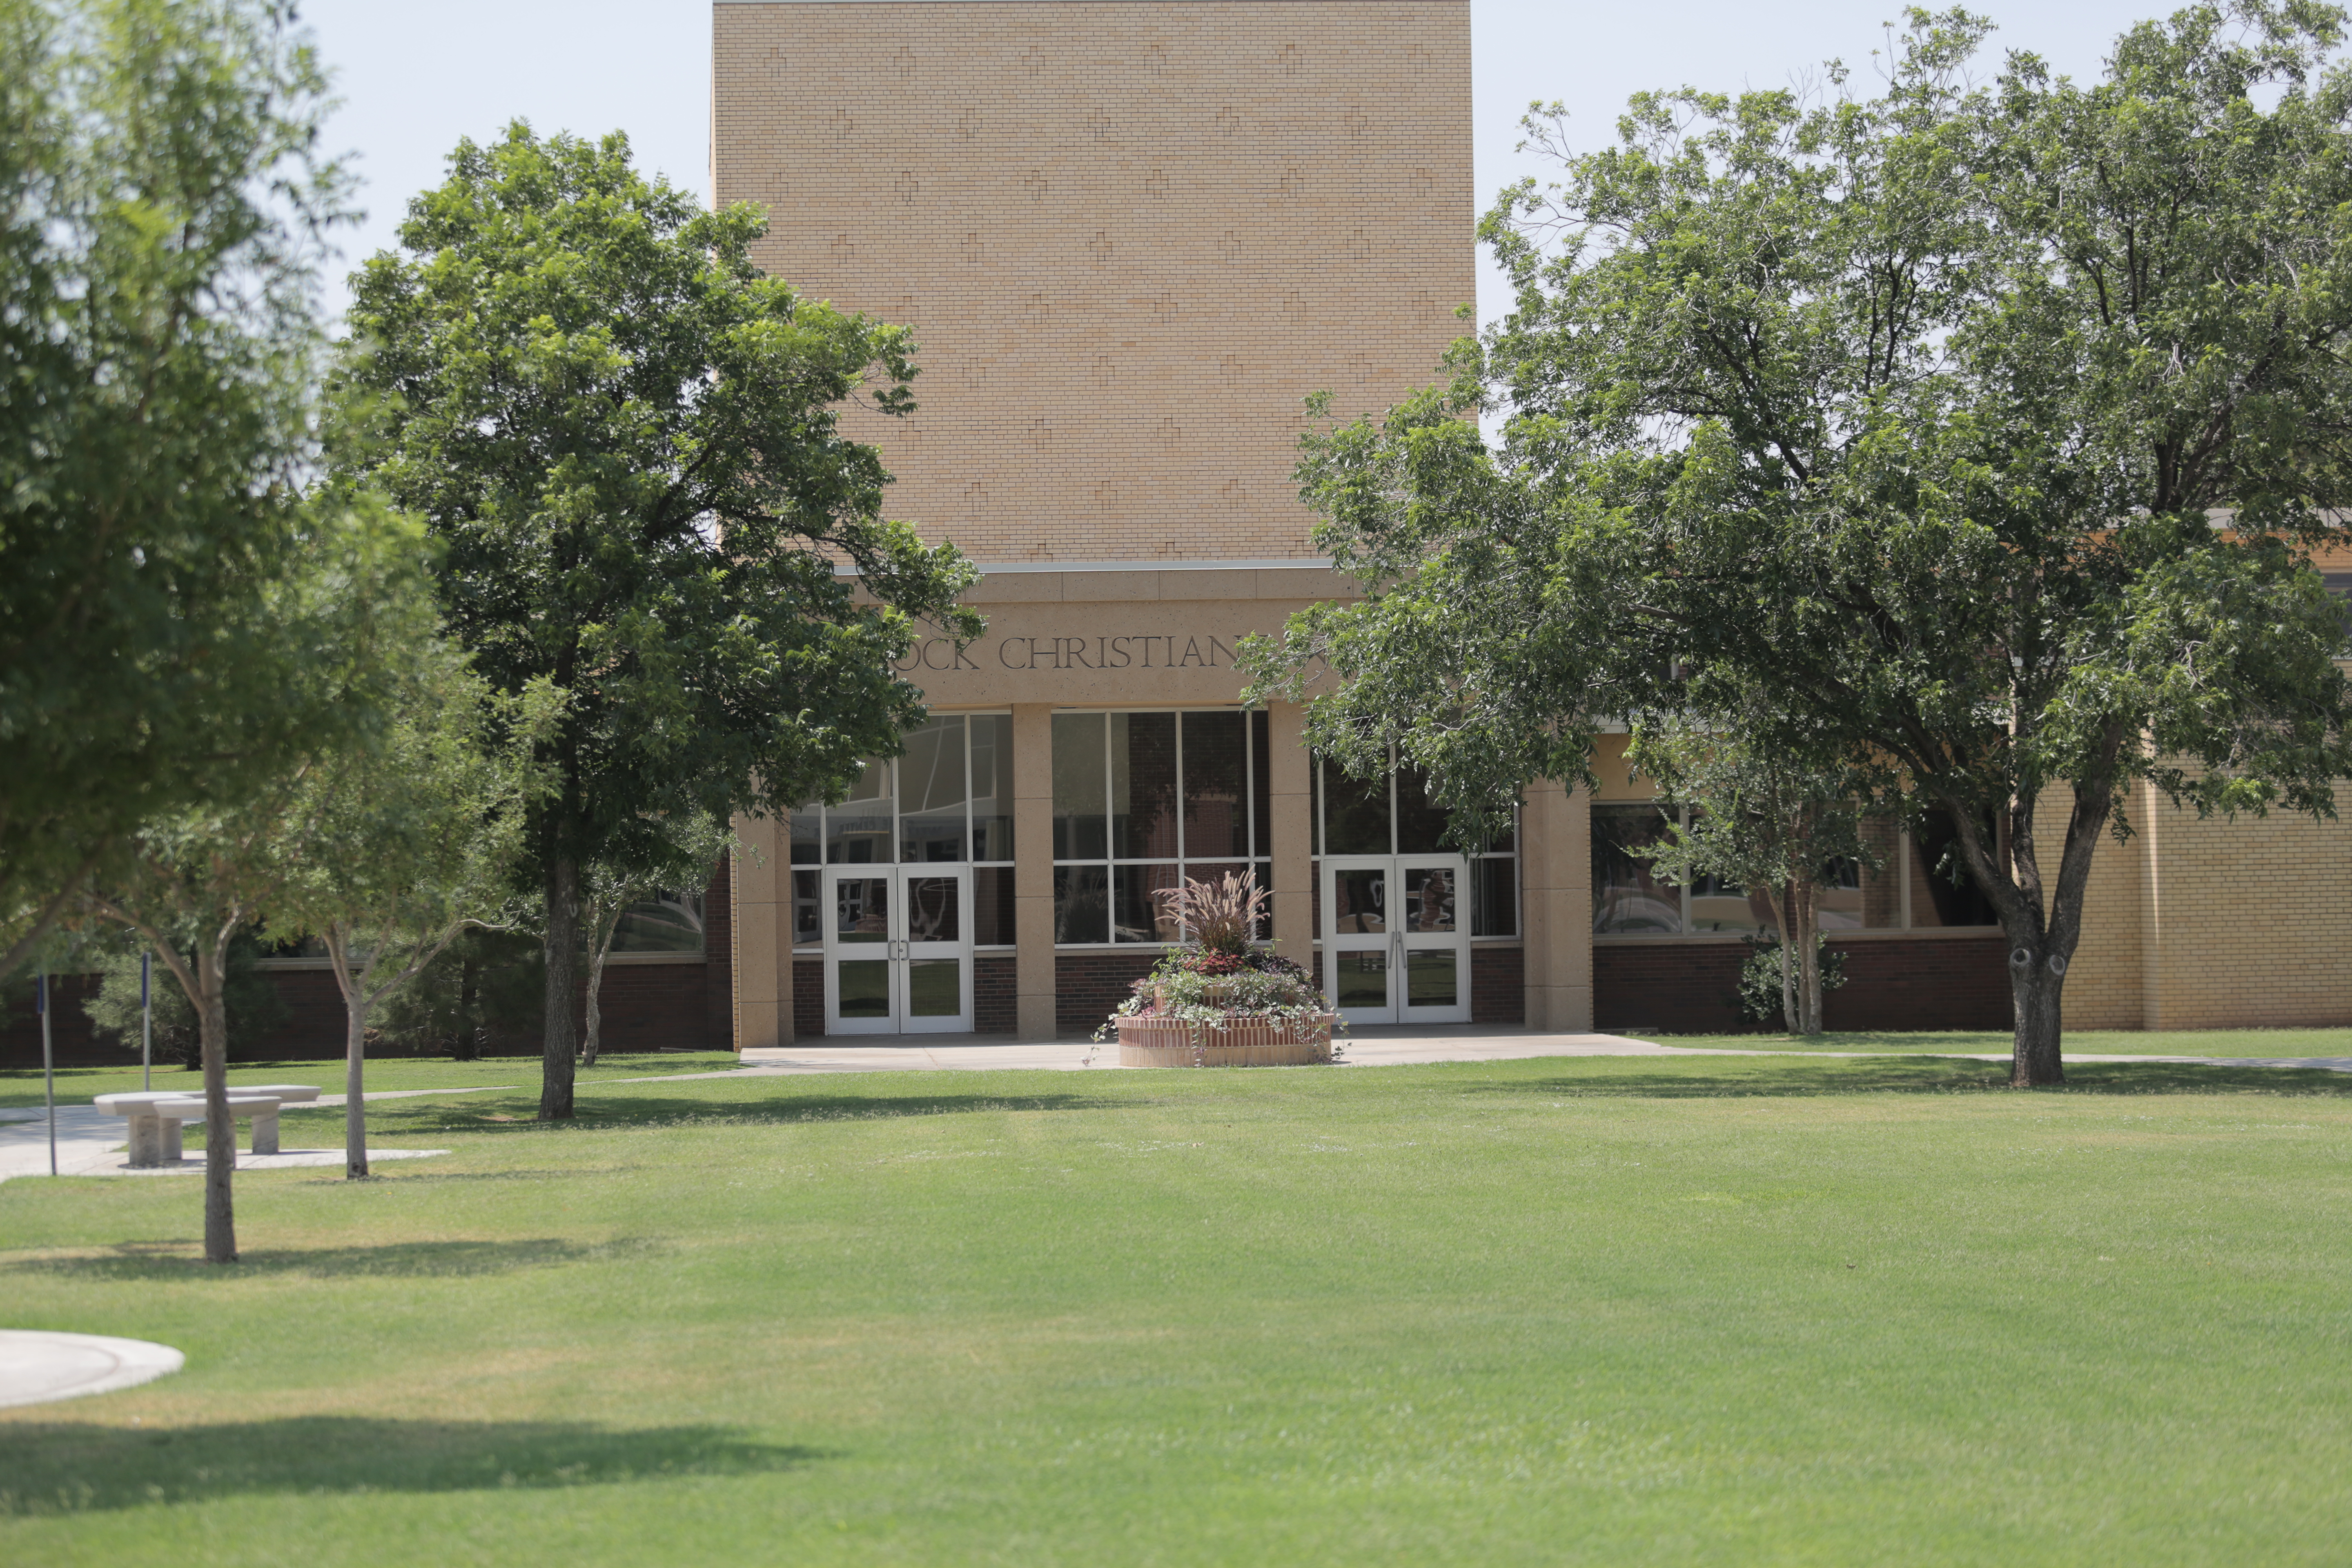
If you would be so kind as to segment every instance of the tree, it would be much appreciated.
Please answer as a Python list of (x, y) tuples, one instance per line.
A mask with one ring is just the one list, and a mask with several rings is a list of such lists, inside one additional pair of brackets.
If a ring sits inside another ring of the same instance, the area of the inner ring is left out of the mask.
[(134, 926), (183, 988), (197, 1016), (206, 1106), (205, 1250), (208, 1263), (237, 1260), (232, 1196), (236, 1127), (227, 1105), (226, 988), (229, 952), (294, 881), (316, 844), (337, 787), (321, 780), (363, 765), (378, 729), (395, 705), (402, 662), (431, 636), (430, 595), (422, 574), (422, 536), (414, 526), (373, 505), (320, 504), (291, 554), (301, 574), (273, 584), (264, 610), (289, 647), (304, 653), (279, 670), (284, 700), (298, 710), (336, 715), (279, 773), (247, 790), (232, 805), (184, 809), (158, 816), (139, 830), (125, 855), (76, 889), (80, 916)]
[(84, 880), (158, 815), (226, 802), (282, 767), (332, 715), (301, 709), (279, 677), (289, 650), (267, 611), (299, 540), (305, 465), (312, 459), (315, 269), (324, 228), (341, 216), (344, 177), (315, 151), (325, 80), (289, 5), (263, 0), (0, 0), (0, 974), (18, 964)]
[[(1675, 825), (1651, 858), (1677, 882), (1710, 874), (1771, 895), (1783, 1012), (1789, 1032), (1801, 1037), (1822, 1032), (1823, 982), (1819, 910), (1822, 876), (1841, 862), (1875, 860), (1864, 830), (1864, 809), (1851, 772), (1834, 753), (1825, 756), (1755, 742), (1742, 726), (1712, 723), (1675, 713), (1635, 732), (1628, 754), (1634, 768), (1655, 780), (1664, 801), (1690, 810), (1688, 821)], [(1764, 705), (1751, 694), (1750, 712)]]
[[(110, 1037), (123, 1050), (137, 1053), (151, 1018), (153, 1058), (201, 1073), (203, 1061), (199, 1016), (184, 990), (173, 981), (169, 969), (155, 963), (146, 971), (148, 1005), (142, 1007), (142, 961), (152, 952), (145, 938), (134, 930), (89, 941), (71, 958), (72, 966), (100, 976), (98, 992), (84, 1002), (84, 1011), (97, 1034)], [(221, 967), (225, 1058), (247, 1055), (286, 1024), (290, 1016), (270, 974), (257, 966), (269, 954), (254, 928), (233, 937)], [(175, 931), (175, 949), (188, 952), (194, 931)], [(66, 964), (56, 964), (52, 972), (69, 973)]]
[[(1639, 95), (1609, 151), (1570, 154), (1556, 110), (1528, 122), (1566, 169), (1559, 187), (1513, 186), (1481, 226), (1517, 289), (1514, 312), (1454, 357), (1454, 377), (1380, 418), (1310, 437), (1301, 474), (1326, 548), (1375, 590), (1363, 604), (1307, 612), (1257, 661), (1263, 683), (1304, 689), (1322, 658), (1346, 683), (1317, 704), (1309, 736), (1346, 751), (1396, 740), (1474, 833), (1527, 777), (1580, 777), (1606, 717), (1728, 716), (1751, 689), (1772, 696), (1757, 746), (1833, 746), (1859, 779), (1945, 809), (2009, 940), (2016, 1085), (2062, 1082), (2061, 1000), (2098, 838), (2132, 831), (2124, 805), (2135, 785), (2198, 813), (2334, 812), (2332, 781), (2352, 771), (2344, 623), (2307, 560), (2352, 496), (2352, 165), (2347, 74), (2321, 62), (2340, 25), (2331, 7), (2250, 3), (2189, 8), (2123, 37), (2104, 81), (2081, 89), (2018, 54), (1986, 89), (1964, 79), (1985, 24), (1914, 11), (1877, 97), (1778, 93)], [(1508, 411), (1502, 450), (1490, 455), (1464, 416), (1488, 404)]]
[(383, 736), (309, 772), (290, 803), (287, 820), (302, 825), (300, 842), (278, 847), (288, 863), (267, 907), (269, 925), (278, 935), (313, 935), (323, 942), (346, 1009), (346, 1157), (349, 1180), (368, 1176), (363, 1082), (366, 1036), (372, 1013), (387, 994), (423, 973), (465, 930), (499, 924), (522, 838), (524, 816), (542, 781), (533, 753), (560, 717), (561, 702), (548, 682), (533, 682), (514, 700), (489, 692), (453, 647), (430, 639), (413, 648), (391, 724)]
[(605, 856), (584, 869), (588, 973), (585, 995), (585, 1023), (582, 1066), (594, 1066), (601, 1047), (601, 985), (604, 971), (623, 919), (631, 908), (666, 889), (702, 887), (709, 880), (714, 863), (733, 846), (733, 836), (723, 821), (691, 814), (684, 817), (649, 819), (609, 846)]
[(356, 279), (348, 382), (383, 398), (382, 440), (341, 458), (424, 518), (444, 548), (438, 580), (451, 630), (500, 691), (544, 678), (566, 697), (563, 724), (542, 750), (555, 786), (534, 812), (528, 847), (546, 909), (542, 1120), (571, 1116), (581, 870), (646, 818), (777, 811), (844, 786), (862, 755), (892, 754), (922, 711), (919, 693), (893, 672), (920, 616), (975, 637), (980, 621), (955, 603), (973, 574), (951, 547), (924, 548), (908, 527), (878, 520), (885, 473), (877, 451), (840, 436), (835, 406), (871, 384), (874, 405), (892, 414), (911, 408), (909, 333), (801, 298), (747, 258), (764, 219), (748, 204), (712, 213), (632, 168), (625, 138), (541, 140), (520, 122), (490, 146), (460, 142), (446, 183), (413, 201), (397, 253), (376, 255)]

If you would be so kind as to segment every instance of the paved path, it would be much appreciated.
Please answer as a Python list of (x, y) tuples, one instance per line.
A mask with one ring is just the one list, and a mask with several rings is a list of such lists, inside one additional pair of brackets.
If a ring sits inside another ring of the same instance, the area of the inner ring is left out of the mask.
[[(178, 1165), (133, 1170), (126, 1163), (127, 1121), (92, 1105), (60, 1103), (58, 1108), (57, 1172), (61, 1175), (167, 1176), (198, 1174), (205, 1168), (199, 1138), (189, 1137), (194, 1147)], [(25, 1176), (47, 1176), (50, 1170), (47, 1123), (43, 1109), (0, 1109), (0, 1182)], [(236, 1163), (238, 1171), (343, 1165), (346, 1152), (336, 1149), (287, 1149), (275, 1155), (256, 1155), (240, 1150)], [(370, 1162), (446, 1154), (446, 1150), (399, 1150), (371, 1148)], [(463, 1092), (467, 1090), (390, 1090), (383, 1098)]]
[(185, 1359), (178, 1350), (151, 1342), (48, 1331), (0, 1330), (0, 1408), (63, 1400), (132, 1386), (180, 1370)]
[[(704, 1078), (908, 1070), (1092, 1069), (1118, 1068), (1116, 1045), (1095, 1046), (1087, 1041), (969, 1043), (971, 1037), (813, 1037), (789, 1047), (745, 1051), (741, 1068), (580, 1085), (582, 1094), (647, 1082)], [(1593, 1033), (1552, 1033), (1500, 1026), (1470, 1026), (1436, 1033), (1409, 1026), (1365, 1027), (1343, 1037), (1343, 1064), (1359, 1067), (1572, 1057), (1813, 1056), (1847, 1058), (1923, 1055), (1911, 1052), (1802, 1051), (1667, 1046), (1633, 1037)], [(2087, 1062), (2170, 1062), (2187, 1065), (2246, 1066), (2352, 1071), (2352, 1058), (2258, 1058), (2068, 1053), (2067, 1060)], [(2007, 1061), (2007, 1054), (1951, 1053), (1982, 1060)]]

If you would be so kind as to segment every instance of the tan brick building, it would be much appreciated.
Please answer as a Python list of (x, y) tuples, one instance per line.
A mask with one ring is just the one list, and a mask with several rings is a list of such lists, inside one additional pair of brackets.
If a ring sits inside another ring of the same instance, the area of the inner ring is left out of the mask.
[[(923, 372), (912, 419), (855, 418), (896, 473), (889, 510), (982, 563), (989, 636), (969, 651), (929, 642), (909, 664), (936, 713), (898, 763), (875, 764), (849, 804), (741, 826), (762, 857), (738, 864), (724, 921), (736, 1044), (761, 1047), (814, 1031), (979, 1030), (1038, 1037), (1091, 1027), (1155, 958), (1162, 935), (1148, 895), (1182, 875), (1249, 865), (1276, 890), (1273, 934), (1361, 1022), (1520, 1021), (1557, 1028), (1717, 1028), (1759, 904), (1735, 890), (1661, 886), (1627, 853), (1659, 820), (1610, 756), (1599, 795), (1531, 790), (1515, 839), (1470, 858), (1444, 847), (1410, 776), (1367, 792), (1319, 773), (1297, 742), (1298, 712), (1241, 713), (1232, 645), (1343, 584), (1317, 559), (1290, 476), (1307, 393), (1330, 388), (1341, 415), (1381, 407), (1430, 379), (1475, 287), (1467, 0), (1251, 0), (1238, 4), (1013, 0), (719, 4), (714, 5), (713, 182), (716, 200), (765, 203), (772, 224), (760, 262), (809, 293), (917, 328)], [(2352, 984), (2337, 948), (2352, 915), (2352, 837), (2342, 826), (2199, 825), (2143, 805), (2141, 838), (2102, 853), (2086, 944), (2069, 986), (2069, 1022), (2083, 1026), (2352, 1022)], [(1832, 893), (1826, 918), (1853, 981), (1831, 999), (1832, 1026), (2001, 1026), (2009, 1012), (2000, 940), (1979, 900), (1938, 877), (1932, 838), (1887, 841), (1886, 868)]]

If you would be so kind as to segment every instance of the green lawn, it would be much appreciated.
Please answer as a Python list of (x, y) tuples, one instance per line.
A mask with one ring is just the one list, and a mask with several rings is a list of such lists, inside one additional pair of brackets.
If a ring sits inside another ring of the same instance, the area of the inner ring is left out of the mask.
[[(2066, 1056), (2100, 1054), (2241, 1058), (2352, 1058), (2352, 1028), (2279, 1029), (2198, 1031), (2067, 1031), (2062, 1046)], [(1831, 1032), (1806, 1040), (1779, 1033), (1690, 1036), (1642, 1033), (1638, 1037), (1670, 1046), (1757, 1050), (1928, 1054), (2011, 1054), (2013, 1036), (2001, 1031), (1849, 1032)]]
[(0, 1412), (0, 1562), (15, 1563), (2342, 1563), (2352, 1493), (2352, 1076), (2243, 1068), (2083, 1064), (2063, 1093), (1999, 1090), (2000, 1068), (1942, 1058), (1562, 1058), (1419, 1068), (1135, 1073), (889, 1074), (591, 1085), (578, 1126), (534, 1126), (530, 1092), (388, 1101), (373, 1113), (386, 1142), (454, 1149), (361, 1185), (313, 1170), (240, 1178), (241, 1267), (195, 1264), (198, 1185), (180, 1178), (0, 1184), (0, 1321), (160, 1339), (188, 1352), (182, 1375), (86, 1402)]

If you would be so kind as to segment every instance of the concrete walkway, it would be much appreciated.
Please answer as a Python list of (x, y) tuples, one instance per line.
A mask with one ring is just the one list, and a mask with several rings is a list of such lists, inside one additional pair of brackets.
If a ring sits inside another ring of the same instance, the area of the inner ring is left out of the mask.
[(181, 1351), (146, 1341), (47, 1331), (0, 1330), (0, 1408), (74, 1398), (132, 1386), (180, 1370), (185, 1362)]
[[(1068, 1039), (1048, 1043), (1011, 1041), (1001, 1037), (919, 1036), (810, 1037), (789, 1047), (745, 1051), (741, 1068), (580, 1085), (582, 1094), (646, 1082), (703, 1078), (909, 1070), (1117, 1069), (1117, 1046)], [(1813, 1056), (1841, 1058), (1922, 1055), (1911, 1052), (1810, 1051), (1675, 1047), (1628, 1037), (1594, 1033), (1551, 1033), (1506, 1026), (1463, 1026), (1437, 1031), (1408, 1026), (1360, 1027), (1342, 1038), (1343, 1065), (1361, 1067), (1576, 1057)], [(2252, 1066), (2352, 1072), (2352, 1058), (2259, 1058), (2069, 1053), (2066, 1060), (2086, 1062), (2169, 1062), (2186, 1065)], [(1972, 1059), (2007, 1061), (2007, 1054), (1951, 1053)]]
[[(126, 1163), (126, 1120), (91, 1105), (61, 1103), (57, 1108), (57, 1171), (59, 1175), (169, 1176), (200, 1174), (205, 1168), (199, 1123), (187, 1123), (188, 1153), (179, 1164), (135, 1170)], [(0, 1180), (50, 1174), (47, 1114), (41, 1109), (0, 1109)], [(256, 1155), (241, 1149), (235, 1163), (239, 1171), (343, 1165), (346, 1156), (341, 1146), (331, 1149), (284, 1149), (276, 1155)], [(446, 1150), (400, 1150), (370, 1148), (370, 1162), (444, 1155)], [(426, 1090), (368, 1094), (366, 1100), (467, 1092), (475, 1090)]]

